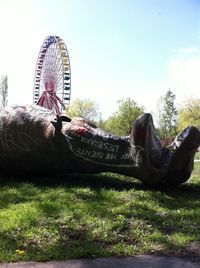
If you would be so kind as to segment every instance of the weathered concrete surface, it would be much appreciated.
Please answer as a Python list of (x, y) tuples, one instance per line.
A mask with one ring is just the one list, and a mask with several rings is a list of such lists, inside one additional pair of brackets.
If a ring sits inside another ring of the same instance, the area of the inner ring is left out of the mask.
[(134, 257), (115, 257), (107, 258), (85, 259), (81, 259), (64, 261), (58, 262), (54, 261), (45, 263), (30, 262), (22, 263), (16, 263), (4, 264), (0, 265), (1, 268), (26, 268), (24, 267), (33, 268), (123, 268), (180, 268), (195, 268), (200, 267), (200, 262), (193, 262), (188, 259), (179, 258), (175, 257), (161, 257), (145, 255), (139, 255)]

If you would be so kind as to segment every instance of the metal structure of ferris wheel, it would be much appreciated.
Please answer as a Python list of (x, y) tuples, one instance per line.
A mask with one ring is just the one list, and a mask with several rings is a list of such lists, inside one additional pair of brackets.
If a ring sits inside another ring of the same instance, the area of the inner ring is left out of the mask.
[(33, 102), (38, 105), (46, 108), (52, 110), (55, 114), (60, 115), (65, 108), (66, 110), (69, 106), (71, 93), (71, 76), (70, 61), (68, 51), (66, 46), (63, 40), (59, 36), (55, 36), (51, 35), (46, 38), (43, 43), (40, 49), (37, 61), (35, 73), (34, 83)]

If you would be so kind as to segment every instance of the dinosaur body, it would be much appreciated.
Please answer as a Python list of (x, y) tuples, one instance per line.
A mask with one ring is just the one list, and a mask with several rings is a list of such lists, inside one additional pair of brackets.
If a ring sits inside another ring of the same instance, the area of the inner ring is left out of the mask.
[(82, 118), (75, 118), (71, 120), (65, 117), (56, 117), (51, 111), (38, 106), (30, 105), (28, 106), (17, 106), (10, 108), (0, 110), (0, 169), (2, 174), (25, 174), (30, 175), (34, 174), (41, 175), (76, 172), (96, 173), (109, 171), (126, 175), (131, 176), (151, 185), (170, 185), (179, 184), (186, 181), (190, 177), (193, 167), (194, 156), (200, 144), (200, 131), (196, 128), (191, 126), (186, 129), (175, 139), (170, 148), (163, 148), (155, 132), (151, 114), (146, 114), (142, 115), (134, 122), (132, 131), (129, 137), (117, 137), (98, 128), (93, 124)]

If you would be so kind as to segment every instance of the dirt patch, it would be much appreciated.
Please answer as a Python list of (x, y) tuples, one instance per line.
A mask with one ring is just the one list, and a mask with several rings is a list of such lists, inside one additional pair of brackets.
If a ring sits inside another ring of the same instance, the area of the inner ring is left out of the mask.
[(200, 259), (200, 243), (196, 242), (192, 242), (191, 244), (187, 245), (185, 249), (181, 250), (183, 251), (181, 252), (184, 257), (190, 256), (193, 257), (191, 256), (199, 257)]
[(175, 249), (169, 250), (165, 250), (167, 251), (161, 250), (155, 251), (153, 255), (161, 256), (172, 257), (178, 257), (182, 258), (187, 259), (194, 262), (200, 262), (200, 243), (198, 242), (193, 242), (189, 244), (185, 247), (185, 248), (177, 250)]

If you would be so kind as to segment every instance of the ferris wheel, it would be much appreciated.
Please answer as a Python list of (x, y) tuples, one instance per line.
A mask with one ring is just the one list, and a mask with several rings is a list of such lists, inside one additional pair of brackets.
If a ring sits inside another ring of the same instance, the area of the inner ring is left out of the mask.
[(66, 46), (63, 40), (58, 36), (48, 36), (44, 41), (42, 45), (38, 56), (35, 73), (34, 84), (34, 88), (33, 99), (34, 103), (38, 105), (54, 111), (55, 114), (61, 114), (63, 109), (68, 108), (70, 102), (71, 88), (71, 76), (70, 63), (68, 51)]

